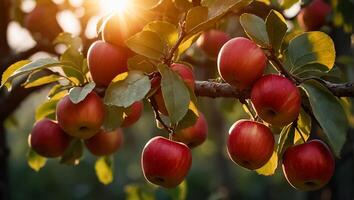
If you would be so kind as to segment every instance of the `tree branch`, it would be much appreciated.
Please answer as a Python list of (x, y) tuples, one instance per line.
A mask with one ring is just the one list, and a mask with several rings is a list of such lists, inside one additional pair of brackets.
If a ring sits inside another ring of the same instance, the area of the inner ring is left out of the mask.
[(246, 91), (241, 91), (237, 89), (229, 84), (225, 83), (221, 83), (205, 81), (196, 81), (195, 93), (197, 96), (206, 97), (216, 98), (220, 97), (233, 98), (242, 98), (246, 99), (250, 98), (250, 91), (244, 90)]

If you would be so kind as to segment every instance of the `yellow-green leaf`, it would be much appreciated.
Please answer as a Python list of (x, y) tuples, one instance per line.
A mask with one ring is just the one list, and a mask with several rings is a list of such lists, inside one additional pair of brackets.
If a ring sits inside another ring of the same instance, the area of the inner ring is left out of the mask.
[(265, 47), (269, 46), (269, 39), (266, 27), (266, 24), (263, 19), (257, 16), (252, 14), (245, 13), (240, 16), (240, 22), (245, 32), (248, 36), (249, 37), (259, 45)]
[(207, 20), (208, 16), (208, 8), (206, 7), (200, 6), (196, 6), (189, 10), (186, 17), (186, 31), (188, 32), (190, 31), (197, 26), (203, 22)]
[(269, 176), (274, 174), (277, 168), (278, 164), (278, 157), (276, 151), (274, 151), (270, 159), (265, 165), (260, 168), (256, 170), (257, 173), (262, 175)]
[(110, 157), (106, 157), (106, 156), (104, 157), (100, 157), (97, 161), (96, 159), (95, 168), (96, 174), (100, 182), (106, 185), (110, 184), (113, 180), (113, 159)]
[(152, 31), (156, 33), (163, 39), (165, 43), (169, 45), (170, 47), (174, 45), (178, 39), (178, 31), (177, 27), (173, 24), (163, 21), (153, 21), (146, 25), (143, 30)]
[(41, 168), (45, 166), (47, 160), (46, 158), (39, 155), (31, 148), (30, 148), (28, 153), (27, 156), (27, 161), (29, 166), (34, 170), (38, 172)]
[(4, 86), (9, 90), (11, 90), (11, 84), (9, 80), (13, 73), (17, 70), (29, 63), (32, 61), (28, 60), (21, 60), (23, 61), (19, 61), (13, 64), (6, 69), (2, 75), (1, 86), (1, 87)]

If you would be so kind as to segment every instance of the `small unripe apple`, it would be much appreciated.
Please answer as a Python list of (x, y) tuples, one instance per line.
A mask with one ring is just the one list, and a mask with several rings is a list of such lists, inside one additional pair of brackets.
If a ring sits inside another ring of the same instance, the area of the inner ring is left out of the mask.
[(121, 127), (126, 127), (130, 126), (139, 120), (142, 114), (143, 108), (143, 102), (139, 101), (138, 102), (134, 102), (128, 109), (123, 117), (123, 121), (122, 122)]
[[(178, 63), (174, 63), (171, 65), (171, 69), (179, 74), (187, 86), (188, 87), (192, 90), (194, 90), (195, 86), (195, 80), (193, 72), (193, 70), (189, 67), (183, 64)], [(154, 98), (157, 104), (157, 105), (159, 112), (167, 116), (168, 116), (168, 112), (164, 102), (162, 91), (161, 89), (158, 89), (154, 95)]]
[(55, 38), (62, 30), (56, 19), (56, 14), (58, 10), (55, 4), (51, 3), (37, 3), (37, 4), (34, 9), (25, 16), (24, 21), (24, 25), (31, 33), (36, 41), (38, 41), (49, 40), (46, 42), (52, 42)]
[(326, 1), (320, 0), (313, 0), (310, 4), (301, 10), (297, 16), (298, 24), (299, 22), (300, 27), (306, 31), (313, 31), (318, 30), (325, 24), (326, 20), (326, 18), (332, 10), (330, 5), (325, 2)]
[(231, 39), (231, 37), (226, 33), (222, 31), (213, 29), (203, 33), (198, 39), (196, 43), (198, 47), (202, 49), (210, 58), (217, 58), (219, 52), (222, 47), (227, 41)]
[(44, 119), (35, 123), (34, 127), (30, 135), (30, 144), (33, 150), (40, 155), (46, 157), (57, 157), (63, 155), (65, 151), (68, 147), (72, 138), (66, 134), (59, 126), (58, 124), (48, 119)]
[(129, 56), (129, 51), (125, 48), (117, 46), (101, 41), (96, 41), (89, 47), (87, 59), (88, 61), (88, 65), (93, 81), (99, 86), (108, 86), (115, 77), (119, 74), (128, 71), (127, 66), (127, 60)]
[(192, 156), (190, 150), (185, 144), (169, 140), (160, 136), (158, 136), (151, 139), (145, 146), (142, 153), (141, 162), (143, 173), (146, 179), (151, 183), (167, 188), (173, 188), (179, 185), (186, 177), (191, 166), (192, 160)]
[(266, 122), (271, 124), (275, 126), (284, 126), (294, 121), (298, 116), (300, 111), (301, 105), (301, 97), (300, 93), (298, 89), (291, 81), (286, 78), (282, 76), (273, 74), (269, 74), (264, 76), (257, 81), (254, 85), (251, 92), (251, 100), (258, 115), (261, 118)]
[(114, 153), (122, 146), (123, 140), (123, 133), (121, 129), (116, 129), (116, 130), (108, 132), (106, 132), (102, 130), (98, 133), (92, 137), (86, 140), (85, 141), (85, 145), (88, 150), (94, 155), (98, 156), (102, 156), (109, 155)]
[(316, 139), (317, 140), (312, 140), (302, 144), (297, 145), (290, 147), (284, 152), (283, 159), (283, 172), (287, 180), (294, 188), (302, 190), (315, 190), (320, 188), (327, 184), (333, 175), (335, 167), (335, 161), (331, 152), (327, 145), (321, 141)]
[(103, 25), (102, 37), (104, 41), (112, 44), (118, 46), (126, 46), (125, 41), (130, 37), (142, 30), (144, 26), (149, 20), (150, 16), (148, 16), (147, 10), (138, 9), (140, 8), (135, 7), (133, 12), (128, 12), (124, 11), (120, 13), (116, 13), (112, 15), (107, 19)]
[(187, 147), (193, 148), (200, 145), (205, 141), (207, 137), (208, 127), (206, 120), (204, 116), (200, 111), (199, 113), (199, 117), (194, 125), (190, 127), (181, 130), (173, 134), (173, 140), (177, 141), (182, 142), (187, 145), (189, 146)]
[(223, 80), (239, 89), (246, 89), (251, 88), (253, 83), (262, 76), (267, 63), (267, 59), (263, 51), (253, 42), (246, 38), (241, 37), (237, 37), (230, 40), (224, 44), (219, 53), (217, 62), (218, 64), (218, 69), (219, 73)]
[(105, 112), (103, 103), (101, 99), (95, 92), (90, 92), (84, 100), (76, 104), (75, 104), (70, 100), (69, 96), (65, 96), (64, 98), (60, 100), (57, 106), (56, 111), (58, 123), (63, 130), (68, 134), (74, 137), (82, 139), (87, 139), (93, 136), (99, 132), (104, 120)]
[(273, 153), (274, 149), (274, 137), (271, 131), (268, 127), (261, 123), (253, 121), (247, 120), (239, 120), (232, 125), (229, 131), (229, 135), (227, 139), (227, 145), (228, 153), (231, 159), (237, 164), (247, 169), (254, 170), (259, 168), (266, 164), (271, 157)]

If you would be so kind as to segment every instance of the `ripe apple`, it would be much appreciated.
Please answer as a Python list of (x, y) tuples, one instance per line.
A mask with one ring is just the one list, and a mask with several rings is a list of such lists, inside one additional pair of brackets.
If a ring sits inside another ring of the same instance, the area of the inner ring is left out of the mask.
[(69, 96), (65, 96), (58, 104), (56, 110), (57, 118), (59, 126), (68, 134), (74, 137), (82, 139), (87, 139), (93, 136), (100, 131), (100, 128), (103, 123), (105, 114), (103, 103), (101, 99), (95, 92), (90, 92), (84, 100), (76, 104), (75, 104), (70, 100)]
[(96, 41), (89, 47), (87, 59), (88, 61), (88, 65), (93, 81), (99, 86), (108, 86), (111, 82), (118, 74), (128, 71), (127, 66), (127, 62), (129, 51), (125, 48), (117, 46), (101, 41)]
[[(189, 67), (183, 64), (179, 63), (174, 63), (171, 65), (171, 69), (179, 74), (180, 76), (188, 87), (192, 90), (194, 90), (195, 86), (195, 80), (193, 72), (193, 70)], [(168, 112), (164, 102), (163, 95), (161, 89), (158, 89), (154, 95), (154, 98), (156, 102), (159, 112), (167, 116), (168, 116)]]
[(181, 130), (173, 134), (173, 140), (185, 143), (189, 148), (193, 148), (200, 145), (201, 144), (205, 141), (207, 137), (208, 127), (206, 120), (204, 116), (200, 111), (199, 113), (199, 117), (195, 124), (192, 126)]
[(99, 156), (103, 156), (112, 154), (116, 152), (121, 146), (123, 142), (123, 133), (121, 129), (117, 129), (109, 132), (105, 132), (102, 130), (98, 133), (92, 137), (86, 140), (85, 141), (85, 145), (90, 152), (94, 155)]
[(291, 81), (286, 78), (282, 76), (273, 74), (269, 74), (264, 76), (257, 81), (254, 85), (251, 92), (251, 100), (259, 117), (263, 119), (266, 122), (271, 124), (275, 126), (284, 126), (290, 123), (295, 120), (298, 116), (300, 111), (301, 103), (301, 97), (300, 93), (298, 89)]
[(230, 40), (224, 44), (219, 53), (217, 62), (218, 68), (219, 73), (223, 80), (236, 87), (239, 89), (246, 89), (251, 88), (253, 83), (262, 76), (267, 63), (267, 59), (263, 51), (253, 42), (246, 38), (241, 37), (237, 37)]
[(297, 16), (298, 24), (299, 22), (300, 27), (306, 31), (313, 31), (318, 30), (325, 24), (326, 20), (326, 16), (328, 16), (331, 11), (331, 6), (324, 1), (322, 0), (313, 0), (309, 5), (301, 10)]
[(27, 14), (24, 19), (24, 25), (31, 33), (36, 41), (40, 41), (47, 40), (47, 42), (51, 43), (55, 38), (62, 30), (56, 18), (56, 14), (58, 10), (55, 4), (51, 3), (37, 3), (37, 4), (32, 11)]
[(133, 103), (128, 109), (125, 114), (123, 118), (124, 118), (122, 122), (121, 127), (127, 127), (133, 124), (139, 120), (142, 114), (143, 108), (143, 103), (140, 101)]
[(248, 169), (253, 170), (257, 169), (265, 165), (272, 155), (274, 150), (274, 137), (271, 131), (268, 127), (261, 123), (253, 121), (247, 120), (239, 120), (232, 125), (229, 131), (229, 135), (227, 141), (227, 145), (228, 153), (232, 161), (241, 166)]
[(63, 154), (69, 145), (72, 138), (66, 134), (59, 126), (58, 124), (48, 119), (43, 119), (35, 123), (34, 127), (30, 136), (30, 144), (33, 150), (40, 155), (46, 157), (57, 157), (63, 155)]
[(203, 33), (198, 39), (196, 43), (196, 45), (200, 48), (211, 58), (217, 58), (219, 52), (222, 47), (227, 41), (231, 39), (231, 38), (229, 35), (222, 31), (213, 29)]
[(137, 6), (132, 6), (134, 7), (130, 9), (135, 11), (131, 12), (124, 11), (119, 13), (115, 13), (108, 18), (103, 24), (102, 37), (104, 41), (113, 44), (117, 46), (125, 46), (125, 40), (142, 30), (145, 24), (150, 21), (151, 17), (150, 12)]
[(320, 188), (327, 184), (331, 178), (334, 172), (335, 165), (335, 161), (331, 152), (327, 145), (323, 142), (319, 140), (315, 139), (302, 144), (297, 145), (290, 147), (284, 152), (283, 159), (283, 172), (287, 180), (294, 188), (302, 190), (315, 190)]
[(180, 184), (184, 179), (188, 173), (191, 166), (192, 160), (192, 156), (190, 150), (185, 144), (169, 140), (160, 136), (158, 136), (151, 139), (145, 146), (142, 153), (141, 162), (143, 173), (146, 179), (151, 183), (167, 188), (173, 188)]

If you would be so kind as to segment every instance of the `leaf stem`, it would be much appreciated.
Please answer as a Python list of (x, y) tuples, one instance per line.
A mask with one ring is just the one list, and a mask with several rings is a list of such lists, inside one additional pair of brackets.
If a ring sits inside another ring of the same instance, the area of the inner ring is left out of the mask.
[(148, 99), (150, 100), (149, 101), (153, 109), (154, 115), (155, 115), (155, 119), (162, 125), (165, 130), (169, 132), (169, 134), (173, 134), (173, 129), (167, 125), (165, 123), (162, 119), (159, 113), (157, 106), (157, 104), (154, 98), (152, 97)]

